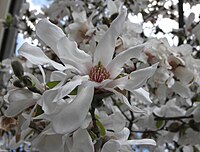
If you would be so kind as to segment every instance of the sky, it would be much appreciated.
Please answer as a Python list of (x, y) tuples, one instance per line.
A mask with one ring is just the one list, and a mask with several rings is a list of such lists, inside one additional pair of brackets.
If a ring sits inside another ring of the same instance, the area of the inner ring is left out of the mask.
[[(39, 12), (41, 12), (41, 7), (43, 6), (47, 6), (53, 1), (51, 0), (27, 0), (25, 1), (29, 2), (30, 6), (30, 10), (34, 10), (35, 9)], [(23, 34), (19, 33), (17, 39), (16, 52), (15, 50), (17, 56), (18, 54), (18, 50), (24, 42), (28, 42), (30, 45), (31, 43), (32, 42), (30, 38), (26, 38), (26, 39), (23, 38)], [(37, 44), (37, 41), (34, 41), (33, 44)]]

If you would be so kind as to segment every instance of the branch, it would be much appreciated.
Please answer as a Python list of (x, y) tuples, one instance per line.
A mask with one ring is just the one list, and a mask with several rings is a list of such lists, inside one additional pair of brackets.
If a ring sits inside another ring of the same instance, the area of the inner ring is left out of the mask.
[[(183, 29), (184, 25), (184, 17), (183, 4), (183, 0), (179, 0), (178, 7), (178, 12), (179, 16), (178, 21), (179, 25), (179, 29)], [(183, 39), (180, 35), (179, 38), (179, 45), (183, 44)]]

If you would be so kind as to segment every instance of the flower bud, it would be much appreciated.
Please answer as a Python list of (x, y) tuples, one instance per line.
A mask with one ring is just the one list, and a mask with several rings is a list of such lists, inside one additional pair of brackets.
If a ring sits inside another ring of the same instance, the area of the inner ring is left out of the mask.
[(22, 78), (24, 74), (24, 70), (22, 65), (21, 62), (20, 62), (17, 60), (13, 61), (12, 61), (11, 65), (14, 73), (16, 77), (17, 76), (20, 80)]
[(19, 88), (23, 88), (24, 86), (23, 82), (19, 80), (17, 80), (13, 82), (13, 84), (14, 86)]
[(23, 81), (24, 85), (28, 87), (32, 87), (34, 85), (30, 77), (26, 75), (24, 76), (23, 77)]

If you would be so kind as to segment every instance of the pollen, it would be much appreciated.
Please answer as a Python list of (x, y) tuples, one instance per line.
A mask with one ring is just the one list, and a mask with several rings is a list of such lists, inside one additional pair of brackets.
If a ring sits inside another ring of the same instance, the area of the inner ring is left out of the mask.
[(107, 79), (111, 76), (110, 75), (106, 68), (99, 62), (98, 65), (95, 66), (91, 68), (89, 76), (91, 81), (94, 81), (99, 83), (106, 79)]

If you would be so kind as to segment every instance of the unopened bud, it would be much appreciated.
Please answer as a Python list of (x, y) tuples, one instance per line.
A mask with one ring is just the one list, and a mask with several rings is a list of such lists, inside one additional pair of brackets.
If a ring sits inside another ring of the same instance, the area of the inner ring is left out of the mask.
[(13, 84), (14, 86), (19, 88), (23, 88), (24, 86), (23, 82), (19, 80), (17, 80), (13, 82)]
[(17, 76), (20, 80), (24, 74), (24, 70), (22, 65), (20, 61), (16, 60), (11, 63), (11, 64), (13, 71), (16, 77)]
[(33, 85), (33, 83), (30, 77), (26, 75), (24, 76), (23, 77), (23, 81), (24, 85), (28, 87), (32, 87)]

